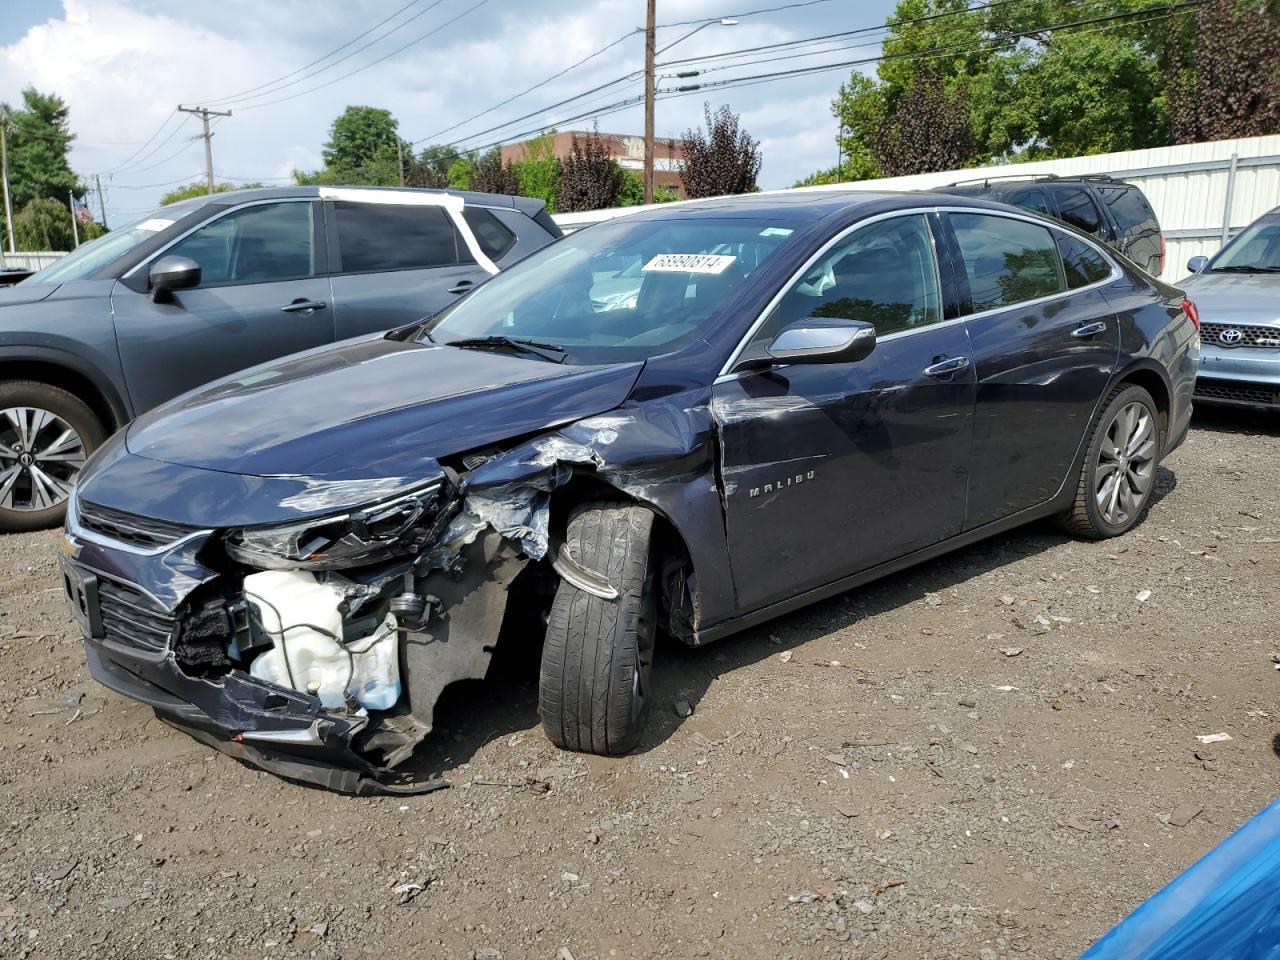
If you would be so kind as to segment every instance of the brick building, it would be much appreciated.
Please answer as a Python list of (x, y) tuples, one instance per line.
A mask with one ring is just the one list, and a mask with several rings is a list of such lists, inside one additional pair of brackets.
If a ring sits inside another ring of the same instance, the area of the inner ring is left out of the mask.
[[(682, 200), (687, 196), (677, 166), (682, 154), (682, 140), (655, 139), (655, 189), (672, 188)], [(624, 169), (642, 176), (644, 151), (644, 136), (601, 133), (600, 137), (611, 157)], [(569, 158), (573, 137), (583, 141), (590, 135), (590, 131), (558, 131), (552, 135), (553, 140), (552, 149), (554, 155), (562, 160)], [(515, 163), (526, 159), (526, 142), (502, 146), (502, 161)]]

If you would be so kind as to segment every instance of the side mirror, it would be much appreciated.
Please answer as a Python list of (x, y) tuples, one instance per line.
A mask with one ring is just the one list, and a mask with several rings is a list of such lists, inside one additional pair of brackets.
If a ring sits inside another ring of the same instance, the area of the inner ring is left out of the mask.
[(780, 363), (806, 364), (844, 363), (860, 361), (872, 352), (876, 343), (876, 331), (874, 325), (862, 321), (811, 317), (783, 328), (766, 348), (770, 357)]
[(1208, 257), (1204, 256), (1194, 256), (1189, 259), (1187, 263), (1187, 268), (1189, 272), (1194, 274), (1199, 273), (1208, 265)]
[(161, 258), (152, 264), (149, 271), (149, 287), (153, 301), (159, 303), (172, 302), (172, 291), (194, 287), (200, 283), (202, 271), (200, 265), (190, 258), (178, 256), (167, 256)]

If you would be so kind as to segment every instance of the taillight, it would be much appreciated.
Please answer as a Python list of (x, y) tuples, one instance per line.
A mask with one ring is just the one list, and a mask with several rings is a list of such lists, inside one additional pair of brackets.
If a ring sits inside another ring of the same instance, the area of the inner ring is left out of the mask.
[[(1158, 273), (1162, 274), (1165, 267), (1166, 257), (1166, 241), (1162, 232), (1160, 235), (1159, 260), (1159, 269)], [(1198, 329), (1198, 318), (1195, 322)]]
[(1200, 318), (1196, 304), (1188, 298), (1184, 298), (1181, 305), (1182, 309), (1197, 331), (1201, 329), (1201, 323)]

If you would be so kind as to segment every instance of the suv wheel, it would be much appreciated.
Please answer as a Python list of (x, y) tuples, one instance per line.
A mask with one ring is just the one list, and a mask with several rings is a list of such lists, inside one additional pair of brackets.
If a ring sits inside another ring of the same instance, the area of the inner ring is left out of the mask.
[(1121, 535), (1136, 525), (1146, 510), (1154, 488), (1155, 474), (1164, 440), (1159, 415), (1151, 395), (1139, 385), (1121, 385), (1104, 402), (1102, 413), (1095, 425), (1078, 482), (1075, 504), (1060, 517), (1068, 532), (1091, 539), (1102, 539)]
[(61, 388), (30, 381), (0, 382), (0, 531), (24, 531), (44, 528), (61, 522), (72, 487), (89, 454), (105, 440), (105, 428), (84, 402)]
[(605, 577), (620, 593), (616, 599), (606, 600), (561, 581), (550, 611), (540, 670), (539, 707), (544, 729), (551, 741), (563, 749), (609, 755), (625, 753), (636, 745), (642, 730), (647, 707), (656, 628), (656, 601), (650, 543), (653, 515), (649, 510), (631, 504), (599, 502), (576, 506), (569, 516), (566, 543), (570, 556), (580, 565)]

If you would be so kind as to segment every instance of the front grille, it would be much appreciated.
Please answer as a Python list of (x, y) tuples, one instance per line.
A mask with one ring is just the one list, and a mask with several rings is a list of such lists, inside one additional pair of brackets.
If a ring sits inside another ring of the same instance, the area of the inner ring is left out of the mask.
[(139, 589), (123, 582), (99, 575), (97, 589), (104, 642), (117, 647), (141, 651), (150, 654), (164, 654), (177, 627), (177, 621)]
[(1195, 396), (1209, 399), (1258, 404), (1280, 404), (1280, 392), (1277, 388), (1245, 384), (1237, 384), (1226, 381), (1209, 381), (1197, 379), (1195, 389)]
[(1280, 327), (1243, 324), (1206, 323), (1201, 326), (1201, 339), (1204, 344), (1229, 348), (1247, 347), (1280, 348)]
[(83, 528), (115, 540), (146, 548), (158, 548), (167, 546), (193, 531), (189, 528), (168, 522), (134, 515), (81, 500), (77, 504), (77, 520)]

